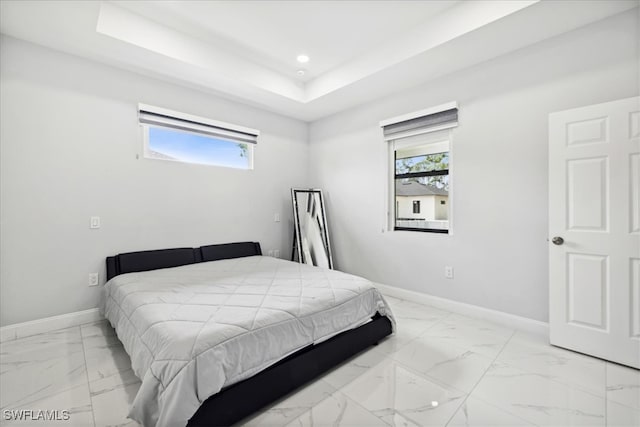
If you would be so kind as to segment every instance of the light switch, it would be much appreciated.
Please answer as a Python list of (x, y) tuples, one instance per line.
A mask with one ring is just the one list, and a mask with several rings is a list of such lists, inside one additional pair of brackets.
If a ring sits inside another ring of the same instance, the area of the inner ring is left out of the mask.
[(100, 228), (101, 224), (101, 222), (100, 217), (96, 216), (92, 216), (90, 219), (90, 228), (92, 229), (96, 229)]
[(281, 220), (280, 215), (279, 213), (275, 213), (274, 216), (274, 222), (280, 222)]
[(99, 283), (99, 273), (90, 273), (89, 276), (89, 282), (88, 286), (97, 286)]

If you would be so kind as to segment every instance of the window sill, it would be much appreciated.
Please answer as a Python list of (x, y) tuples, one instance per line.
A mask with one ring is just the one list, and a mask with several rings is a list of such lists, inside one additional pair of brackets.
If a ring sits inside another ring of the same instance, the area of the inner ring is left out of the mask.
[(394, 226), (393, 231), (413, 231), (424, 232), (440, 234), (449, 234), (449, 230), (447, 229), (433, 229), (421, 228), (399, 227), (395, 227)]

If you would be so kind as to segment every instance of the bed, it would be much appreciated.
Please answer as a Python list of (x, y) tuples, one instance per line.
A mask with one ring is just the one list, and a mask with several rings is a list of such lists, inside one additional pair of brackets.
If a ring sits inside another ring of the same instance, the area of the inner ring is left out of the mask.
[(340, 272), (263, 256), (258, 242), (242, 242), (191, 248), (180, 248), (126, 253), (107, 258), (107, 283), (105, 287), (104, 312), (132, 360), (132, 369), (143, 382), (131, 408), (130, 416), (146, 426), (216, 426), (233, 424), (313, 379), (392, 333), (394, 326), (393, 316), (383, 297), (367, 279)]

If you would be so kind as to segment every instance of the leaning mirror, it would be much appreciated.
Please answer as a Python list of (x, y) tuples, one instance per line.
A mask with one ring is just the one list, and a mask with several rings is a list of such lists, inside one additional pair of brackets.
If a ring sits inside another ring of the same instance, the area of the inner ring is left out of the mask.
[(318, 189), (291, 189), (294, 223), (294, 235), (292, 255), (292, 260), (320, 267), (332, 269), (333, 265), (326, 219), (322, 191)]

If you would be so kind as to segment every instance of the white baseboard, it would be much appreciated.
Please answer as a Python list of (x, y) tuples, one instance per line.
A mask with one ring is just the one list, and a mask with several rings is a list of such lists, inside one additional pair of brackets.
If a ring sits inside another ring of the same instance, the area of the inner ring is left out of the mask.
[(549, 331), (549, 327), (548, 323), (527, 318), (495, 310), (443, 298), (400, 288), (377, 283), (374, 285), (384, 294), (394, 297), (427, 305), (459, 314), (492, 322), (512, 328), (544, 335), (548, 337)]
[[(376, 283), (376, 287), (384, 294), (394, 297), (427, 305), (471, 317), (482, 319), (509, 327), (548, 336), (549, 330), (548, 323), (490, 309), (400, 288)], [(4, 342), (39, 334), (98, 321), (103, 319), (98, 308), (86, 310), (17, 324), (0, 327), (0, 342)]]
[(80, 325), (97, 321), (103, 319), (98, 308), (94, 308), (87, 310), (71, 313), (6, 326), (0, 328), (0, 342), (4, 342), (39, 334)]

